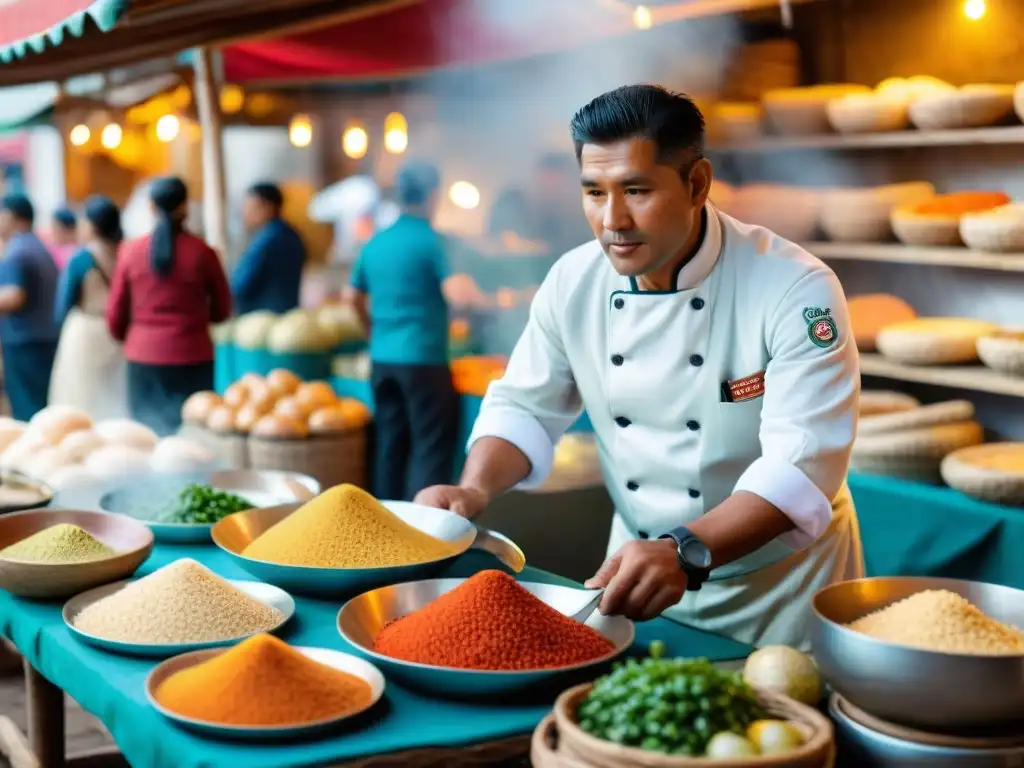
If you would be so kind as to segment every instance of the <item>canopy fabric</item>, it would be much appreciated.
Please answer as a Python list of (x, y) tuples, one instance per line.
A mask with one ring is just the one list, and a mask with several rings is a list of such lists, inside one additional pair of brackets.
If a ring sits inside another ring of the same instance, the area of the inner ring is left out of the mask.
[[(604, 37), (633, 30), (630, 16), (617, 7), (586, 0), (562, 0), (543, 4), (510, 0), (423, 0), (368, 17), (284, 37), (234, 43), (224, 50), (225, 77), (231, 82), (285, 83), (289, 81), (338, 81), (397, 78), (437, 68), (467, 64), (483, 64), (565, 50)], [(586, 23), (580, 23), (580, 14), (586, 14)]]
[(389, 7), (387, 0), (0, 0), (0, 86), (63, 79), (71, 76), (111, 69), (178, 53), (186, 48), (219, 44), (269, 33), (282, 34), (321, 21), (339, 20)]
[(52, 82), (43, 83), (0, 89), (0, 134), (41, 122), (49, 115), (60, 96), (59, 86)]

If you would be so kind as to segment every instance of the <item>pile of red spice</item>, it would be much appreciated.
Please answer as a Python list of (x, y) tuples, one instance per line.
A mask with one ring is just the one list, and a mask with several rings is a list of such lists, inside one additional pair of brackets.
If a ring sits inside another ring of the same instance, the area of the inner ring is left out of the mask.
[(597, 631), (560, 613), (523, 588), (510, 576), (495, 569), (478, 573), (453, 590), (439, 597), (418, 611), (391, 622), (380, 633), (374, 643), (374, 650), (389, 657), (427, 665), (482, 670), (526, 670), (565, 667), (603, 657), (614, 649), (614, 645)]

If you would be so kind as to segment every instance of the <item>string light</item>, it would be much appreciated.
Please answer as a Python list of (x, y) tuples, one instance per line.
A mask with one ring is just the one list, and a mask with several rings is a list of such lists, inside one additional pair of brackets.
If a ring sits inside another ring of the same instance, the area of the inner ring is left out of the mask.
[(476, 208), (480, 202), (480, 194), (478, 189), (471, 183), (467, 181), (458, 181), (453, 183), (449, 189), (448, 196), (452, 203), (459, 208), (466, 210), (471, 210)]
[(311, 144), (313, 131), (311, 121), (308, 115), (301, 114), (295, 116), (291, 121), (289, 127), (289, 141), (294, 147), (301, 148), (307, 147)]
[(365, 129), (357, 125), (353, 125), (346, 129), (342, 138), (342, 144), (344, 153), (349, 157), (353, 159), (360, 159), (366, 155), (368, 148), (368, 135)]
[(157, 121), (155, 129), (157, 139), (162, 142), (168, 143), (174, 140), (179, 135), (180, 129), (180, 122), (177, 116), (172, 114), (168, 114), (163, 116)]
[(385, 150), (392, 154), (400, 154), (404, 152), (408, 145), (408, 131), (407, 122), (404, 116), (398, 112), (394, 112), (387, 115), (384, 122), (384, 142)]
[(83, 124), (78, 124), (73, 127), (69, 134), (70, 143), (74, 146), (79, 147), (83, 146), (89, 142), (91, 136), (91, 132), (87, 125)]
[(635, 27), (639, 29), (649, 29), (652, 25), (652, 18), (650, 10), (646, 6), (640, 5), (635, 8), (633, 14), (633, 22)]
[(241, 111), (245, 102), (245, 92), (240, 86), (233, 84), (227, 84), (220, 90), (219, 101), (222, 112), (229, 115), (235, 114)]
[(965, 16), (972, 21), (979, 20), (986, 15), (987, 7), (986, 0), (965, 0), (963, 11)]
[(113, 123), (109, 123), (103, 129), (101, 133), (101, 143), (103, 147), (109, 150), (116, 149), (121, 143), (123, 136), (123, 131), (120, 125)]

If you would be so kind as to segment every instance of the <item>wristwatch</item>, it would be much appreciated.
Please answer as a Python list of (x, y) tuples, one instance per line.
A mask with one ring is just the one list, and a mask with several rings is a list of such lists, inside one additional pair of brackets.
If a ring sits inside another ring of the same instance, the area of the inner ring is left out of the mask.
[(660, 536), (659, 539), (671, 539), (676, 543), (678, 561), (681, 568), (687, 575), (687, 591), (698, 591), (709, 577), (712, 558), (710, 550), (701, 540), (686, 527), (677, 527)]

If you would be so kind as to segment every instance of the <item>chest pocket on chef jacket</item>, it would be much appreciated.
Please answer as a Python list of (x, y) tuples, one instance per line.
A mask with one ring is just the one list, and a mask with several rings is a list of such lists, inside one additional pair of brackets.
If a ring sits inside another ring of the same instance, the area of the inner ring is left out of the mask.
[(759, 437), (763, 396), (736, 403), (718, 403), (719, 432), (718, 441), (726, 454), (744, 456), (759, 456), (761, 451)]

